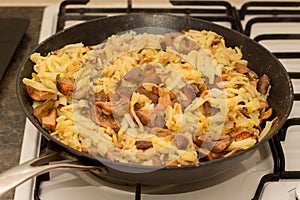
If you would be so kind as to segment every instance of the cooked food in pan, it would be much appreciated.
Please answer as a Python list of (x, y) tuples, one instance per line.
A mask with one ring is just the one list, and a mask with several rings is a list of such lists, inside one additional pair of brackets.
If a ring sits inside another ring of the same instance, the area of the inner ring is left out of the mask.
[(33, 115), (52, 136), (63, 143), (72, 147), (77, 150), (105, 157), (110, 160), (126, 163), (155, 166), (178, 165), (194, 165), (203, 162), (229, 156), (252, 146), (265, 137), (276, 120), (272, 115), (272, 110), (267, 101), (271, 81), (265, 73), (260, 77), (248, 67), (248, 62), (242, 58), (242, 52), (238, 47), (232, 48), (226, 47), (224, 38), (216, 33), (209, 31), (186, 30), (181, 33), (173, 32), (162, 34), (138, 33), (131, 31), (121, 34), (112, 36), (103, 43), (93, 46), (85, 46), (81, 43), (68, 45), (52, 52), (47, 55), (32, 54), (31, 59), (35, 64), (31, 79), (26, 78), (22, 81), (26, 85), (28, 94), (33, 100)]

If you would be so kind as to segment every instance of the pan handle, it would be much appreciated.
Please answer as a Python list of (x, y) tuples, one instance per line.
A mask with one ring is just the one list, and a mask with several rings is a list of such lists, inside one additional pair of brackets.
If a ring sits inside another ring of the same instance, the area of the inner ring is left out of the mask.
[[(11, 169), (8, 170), (0, 175), (0, 197), (2, 196), (12, 189), (29, 179), (40, 174), (47, 172), (53, 169), (60, 168), (72, 168), (82, 170), (94, 170), (98, 173), (107, 173), (105, 167), (101, 166), (93, 166), (85, 165), (73, 159), (67, 159), (62, 155), (57, 152), (51, 154), (45, 155), (28, 161)], [(52, 161), (59, 161), (57, 162), (50, 162)]]

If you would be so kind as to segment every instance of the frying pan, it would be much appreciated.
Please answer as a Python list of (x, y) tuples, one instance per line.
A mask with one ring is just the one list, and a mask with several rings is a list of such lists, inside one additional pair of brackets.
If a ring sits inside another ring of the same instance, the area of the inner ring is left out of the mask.
[(33, 69), (33, 63), (28, 59), (21, 68), (19, 73), (17, 85), (18, 97), (26, 115), (43, 136), (49, 140), (49, 150), (40, 157), (19, 166), (4, 173), (0, 177), (0, 195), (31, 177), (49, 170), (62, 167), (84, 169), (92, 170), (92, 172), (101, 178), (131, 184), (151, 185), (189, 183), (204, 180), (225, 173), (239, 164), (258, 148), (262, 144), (269, 140), (284, 124), (291, 110), (293, 99), (293, 90), (290, 78), (281, 63), (266, 49), (259, 44), (244, 35), (237, 32), (209, 22), (193, 18), (156, 14), (128, 14), (93, 20), (77, 25), (62, 31), (52, 36), (40, 44), (33, 52), (39, 52), (44, 55), (53, 50), (61, 48), (67, 44), (82, 42), (86, 45), (93, 45), (98, 44), (112, 35), (129, 30), (146, 27), (159, 27), (178, 31), (191, 29), (202, 30), (210, 30), (222, 35), (225, 39), (227, 46), (232, 47), (239, 46), (242, 51), (245, 59), (249, 61), (249, 67), (259, 75), (267, 74), (271, 79), (271, 88), (268, 100), (270, 105), (273, 109), (273, 114), (278, 117), (278, 121), (271, 129), (268, 135), (261, 141), (244, 151), (242, 151), (229, 157), (201, 163), (197, 166), (193, 165), (183, 166), (168, 166), (163, 168), (126, 164), (110, 161), (106, 159), (96, 159), (90, 155), (73, 149), (63, 144), (51, 136), (49, 134), (32, 115), (32, 101), (27, 94), (25, 86), (22, 82), (23, 77), (30, 77)]

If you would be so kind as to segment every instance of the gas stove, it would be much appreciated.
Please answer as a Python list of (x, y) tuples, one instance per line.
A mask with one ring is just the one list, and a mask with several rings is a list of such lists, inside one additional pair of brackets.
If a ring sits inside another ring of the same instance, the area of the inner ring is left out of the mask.
[[(295, 99), (292, 111), (284, 128), (267, 143), (263, 145), (236, 168), (217, 180), (207, 180), (205, 186), (201, 183), (196, 183), (184, 185), (170, 185), (155, 187), (121, 185), (100, 180), (88, 172), (62, 169), (58, 169), (32, 179), (24, 183), (16, 188), (14, 200), (36, 200), (40, 199), (47, 200), (62, 199), (66, 200), (97, 199), (141, 199), (145, 200), (154, 198), (166, 200), (171, 199), (216, 199), (245, 200), (249, 199), (274, 200), (294, 200), (300, 197), (300, 162), (299, 158), (300, 148), (298, 141), (300, 141), (300, 101), (300, 67), (300, 1), (287, 2), (271, 1), (248, 2), (244, 1), (170, 1), (165, 0), (149, 3), (137, 0), (133, 2), (129, 0), (127, 2), (115, 1), (109, 3), (90, 3), (86, 0), (80, 1), (64, 1), (60, 5), (45, 7), (40, 34), (40, 42), (56, 32), (70, 26), (95, 18), (137, 12), (153, 12), (195, 17), (211, 21), (243, 33), (260, 43), (277, 56), (291, 76), (295, 94)], [(38, 156), (41, 150), (43, 139), (34, 126), (27, 119), (25, 128), (20, 163)]]

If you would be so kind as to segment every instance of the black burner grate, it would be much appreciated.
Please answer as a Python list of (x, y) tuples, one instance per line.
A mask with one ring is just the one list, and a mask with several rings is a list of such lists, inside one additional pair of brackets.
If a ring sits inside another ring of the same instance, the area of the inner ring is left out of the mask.
[[(239, 16), (241, 20), (244, 20), (247, 15), (253, 17), (246, 23), (244, 33), (248, 36), (250, 36), (253, 25), (264, 23), (278, 23), (279, 27), (281, 23), (285, 23), (289, 22), (294, 23), (300, 23), (300, 2), (284, 2), (249, 2), (243, 5), (239, 11)], [(273, 173), (267, 174), (261, 178), (260, 182), (258, 186), (255, 194), (252, 200), (256, 200), (260, 199), (264, 187), (267, 182), (273, 182), (278, 181), (281, 179), (300, 179), (300, 171), (286, 171), (286, 167), (285, 156), (283, 148), (281, 142), (285, 141), (288, 132), (287, 131), (290, 126), (300, 125), (300, 118), (289, 118), (285, 124), (278, 134), (273, 137), (269, 142), (269, 145), (272, 151), (274, 163)], [(258, 35), (253, 38), (255, 41), (260, 42), (266, 40), (282, 40), (286, 41), (290, 40), (295, 41), (300, 41), (300, 33), (287, 34), (279, 34), (273, 33), (271, 34), (262, 34)], [(295, 59), (299, 60), (299, 66), (300, 64), (300, 52), (289, 51), (285, 52), (271, 52), (279, 59)], [(300, 79), (300, 72), (288, 72), (291, 79)], [(300, 100), (300, 94), (294, 93), (294, 100), (296, 101)], [(258, 9), (262, 7), (265, 9)]]
[(272, 151), (274, 162), (274, 168), (273, 173), (267, 174), (262, 177), (258, 186), (255, 194), (252, 200), (259, 200), (263, 190), (266, 183), (271, 182), (276, 182), (280, 180), (281, 179), (300, 179), (300, 171), (286, 171), (285, 164), (285, 157), (281, 142), (285, 141), (287, 135), (287, 131), (289, 127), (297, 125), (300, 125), (300, 118), (292, 118), (288, 119), (284, 126), (279, 132), (279, 133), (272, 138), (269, 142)]
[(231, 28), (241, 32), (242, 30), (242, 26), (238, 17), (236, 9), (229, 3), (225, 1), (206, 1), (190, 0), (186, 1), (174, 0), (169, 0), (170, 4), (177, 7), (163, 8), (138, 8), (134, 7), (132, 0), (127, 0), (127, 4), (123, 7), (115, 8), (84, 7), (76, 8), (69, 8), (68, 6), (79, 4), (86, 5), (90, 0), (68, 0), (61, 3), (58, 17), (57, 30), (58, 31), (62, 30), (65, 26), (66, 21), (83, 20), (87, 20), (106, 17), (110, 14), (116, 15), (117, 14), (144, 13), (156, 13), (173, 14), (187, 16), (191, 16), (195, 18), (205, 19), (205, 20), (217, 22), (227, 22), (231, 24)]

